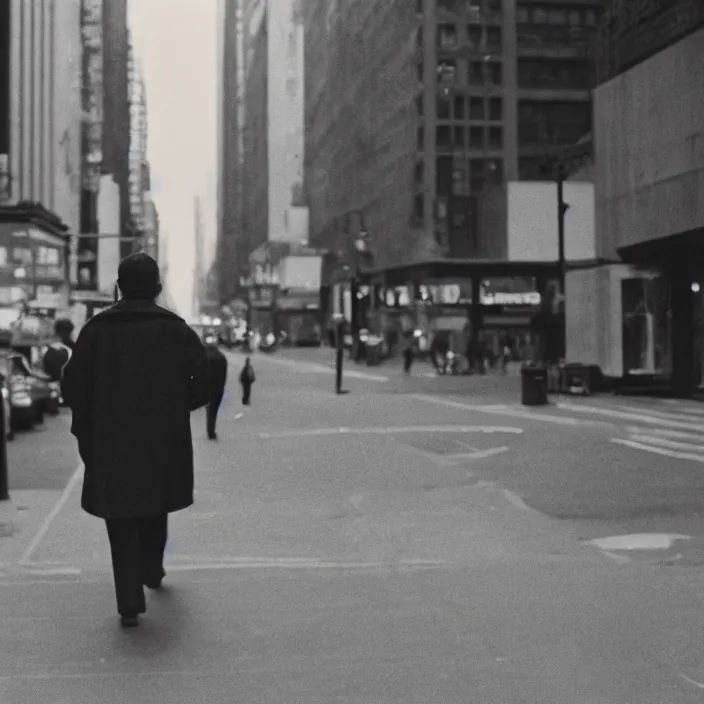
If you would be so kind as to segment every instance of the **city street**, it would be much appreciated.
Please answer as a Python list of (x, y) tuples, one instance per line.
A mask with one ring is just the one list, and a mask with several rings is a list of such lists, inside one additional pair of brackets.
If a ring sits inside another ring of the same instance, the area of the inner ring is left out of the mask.
[[(79, 509), (81, 472), (65, 468), (75, 458), (66, 415), (10, 447), (14, 503), (46, 512), (31, 524), (19, 511), (23, 531), (0, 542), (6, 564), (0, 580), (0, 702), (10, 704), (46, 702), (223, 702), (342, 702), (586, 704), (682, 704), (700, 701), (704, 687), (704, 625), (702, 575), (704, 512), (699, 504), (704, 458), (703, 407), (688, 403), (609, 398), (561, 399), (538, 410), (520, 407), (518, 378), (408, 379), (385, 367), (346, 367), (345, 396), (334, 395), (334, 375), (325, 359), (301, 351), (288, 355), (252, 355), (257, 376), (251, 408), (241, 409), (235, 379), (243, 356), (231, 353), (230, 380), (215, 443), (205, 440), (204, 413), (194, 414), (197, 504), (171, 517), (164, 590), (148, 594), (148, 610), (139, 629), (121, 631), (116, 613), (105, 526)], [(633, 534), (649, 535), (598, 545), (589, 541)], [(50, 454), (61, 458), (54, 474), (46, 463)]]

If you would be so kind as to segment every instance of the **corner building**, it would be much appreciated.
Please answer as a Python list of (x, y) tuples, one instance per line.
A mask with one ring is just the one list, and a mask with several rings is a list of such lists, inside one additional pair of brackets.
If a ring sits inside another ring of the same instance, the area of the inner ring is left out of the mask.
[(667, 3), (614, 3), (604, 29), (599, 56), (601, 76), (594, 103), (596, 245), (601, 267), (571, 275), (566, 299), (577, 302), (567, 323), (573, 339), (572, 357), (579, 355), (578, 361), (599, 364), (606, 375), (671, 387), (680, 396), (704, 389), (704, 148), (704, 90), (704, 4), (694, 0), (673, 0)]

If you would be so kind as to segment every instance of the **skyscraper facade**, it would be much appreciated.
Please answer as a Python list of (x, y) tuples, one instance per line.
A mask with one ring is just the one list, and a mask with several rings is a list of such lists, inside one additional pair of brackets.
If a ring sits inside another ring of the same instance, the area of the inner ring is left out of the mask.
[(561, 2), (525, 0), (422, 0), (412, 3), (391, 0), (337, 3), (311, 0), (305, 4), (306, 60), (306, 181), (311, 214), (311, 241), (328, 247), (344, 236), (344, 223), (350, 211), (360, 212), (373, 237), (379, 266), (439, 256), (471, 256), (476, 249), (473, 200), (488, 186), (507, 180), (542, 178), (546, 147), (575, 142), (591, 130), (592, 47), (602, 3), (596, 0), (565, 0)]

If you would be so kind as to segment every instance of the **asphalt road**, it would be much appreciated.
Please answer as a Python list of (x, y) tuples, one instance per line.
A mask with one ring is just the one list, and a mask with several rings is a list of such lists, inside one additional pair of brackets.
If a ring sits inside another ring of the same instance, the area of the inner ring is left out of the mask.
[(254, 357), (258, 378), (251, 407), (242, 417), (233, 380), (221, 415), (218, 443), (207, 442), (202, 414), (194, 416), (198, 490), (195, 507), (172, 516), (167, 559), (167, 590), (152, 595), (141, 628), (123, 633), (117, 624), (105, 532), (100, 522), (80, 512), (77, 481), (53, 517), (24, 548), (24, 566), (9, 566), (0, 578), (0, 703), (17, 704), (44, 702), (272, 702), (362, 702), (528, 704), (678, 704), (700, 702), (704, 688), (704, 631), (700, 567), (656, 558), (623, 560), (583, 541), (631, 530), (634, 520), (659, 528), (651, 506), (666, 503), (671, 527), (694, 529), (699, 462), (652, 454), (612, 441), (632, 437), (631, 419), (579, 410), (555, 407), (529, 411), (475, 395), (429, 398), (425, 388), (410, 387), (401, 395), (391, 383), (350, 376), (348, 396), (332, 394), (333, 376), (310, 365), (292, 366)]

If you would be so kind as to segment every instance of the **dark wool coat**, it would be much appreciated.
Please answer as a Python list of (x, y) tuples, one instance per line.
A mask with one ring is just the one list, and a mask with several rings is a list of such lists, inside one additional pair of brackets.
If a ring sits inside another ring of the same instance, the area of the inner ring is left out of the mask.
[(193, 504), (194, 473), (190, 412), (208, 403), (208, 363), (206, 351), (198, 336), (183, 319), (151, 302), (122, 300), (89, 320), (80, 333), (71, 359), (63, 371), (63, 396), (73, 412), (71, 433), (78, 439), (79, 451), (85, 466), (82, 506), (88, 513), (103, 518), (127, 518), (151, 516), (180, 510)]
[(220, 350), (213, 346), (208, 346), (207, 351), (209, 366), (210, 392), (213, 397), (223, 394), (226, 384), (228, 368), (228, 362), (227, 358)]

